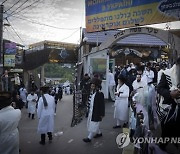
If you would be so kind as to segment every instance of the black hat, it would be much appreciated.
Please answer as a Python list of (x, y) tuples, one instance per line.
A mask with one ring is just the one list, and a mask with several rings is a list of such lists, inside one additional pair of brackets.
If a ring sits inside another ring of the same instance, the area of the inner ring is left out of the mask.
[(96, 86), (101, 85), (102, 81), (98, 78), (94, 77), (91, 79), (91, 84), (95, 84)]
[(0, 109), (4, 108), (5, 107), (10, 105), (11, 103), (11, 93), (9, 92), (0, 92)]
[(49, 90), (49, 86), (46, 86), (46, 85), (40, 88), (40, 89), (43, 93), (47, 93)]
[(118, 77), (118, 79), (122, 81), (124, 84), (126, 81), (126, 79), (121, 73)]

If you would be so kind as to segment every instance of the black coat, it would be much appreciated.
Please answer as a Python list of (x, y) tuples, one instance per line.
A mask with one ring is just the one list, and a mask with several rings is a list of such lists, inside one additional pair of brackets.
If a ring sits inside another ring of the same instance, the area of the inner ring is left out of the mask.
[(175, 101), (174, 100), (170, 95), (170, 90), (168, 82), (166, 78), (166, 75), (163, 73), (161, 77), (161, 79), (158, 85), (157, 86), (157, 91), (160, 95), (164, 97), (164, 101), (163, 104), (169, 104), (170, 105), (171, 104), (176, 105)]
[[(166, 79), (168, 77), (164, 74), (162, 74), (160, 82), (157, 86), (157, 92), (164, 97), (164, 104), (168, 104), (172, 106), (171, 107), (169, 111), (162, 120), (161, 125), (162, 133), (161, 131), (161, 136), (164, 137), (180, 137), (180, 124), (179, 126), (180, 120), (180, 105), (176, 103), (172, 97), (170, 95), (170, 89), (169, 84), (171, 84), (171, 81)], [(165, 150), (166, 144), (160, 144), (160, 147), (164, 150)], [(176, 112), (176, 107), (178, 107), (177, 110)]]
[(92, 118), (91, 120), (95, 122), (97, 122), (102, 121), (102, 117), (106, 116), (105, 115), (105, 109), (104, 94), (101, 92), (96, 92), (95, 96), (94, 101), (93, 109)]

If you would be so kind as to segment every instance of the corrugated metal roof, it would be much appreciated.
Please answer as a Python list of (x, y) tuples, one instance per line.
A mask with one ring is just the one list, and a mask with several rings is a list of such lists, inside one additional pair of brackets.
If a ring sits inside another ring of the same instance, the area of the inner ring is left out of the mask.
[[(153, 46), (165, 46), (166, 44), (165, 42), (158, 38), (154, 36), (146, 34), (133, 34), (135, 35), (130, 35), (118, 41), (117, 44), (130, 45), (136, 45)], [(86, 33), (84, 30), (84, 37), (88, 38), (87, 39), (87, 42), (90, 43), (94, 43), (98, 42), (101, 43), (105, 41), (108, 37), (109, 36), (111, 36), (117, 33), (119, 31), (114, 30), (112, 31), (97, 32), (93, 33)]]

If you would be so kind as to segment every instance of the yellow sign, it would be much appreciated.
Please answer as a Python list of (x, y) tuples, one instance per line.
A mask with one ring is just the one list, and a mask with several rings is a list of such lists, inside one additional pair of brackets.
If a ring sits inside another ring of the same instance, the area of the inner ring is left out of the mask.
[(124, 28), (133, 27), (137, 25), (145, 25), (173, 21), (177, 21), (179, 20), (180, 8), (180, 1), (178, 0), (86, 0), (86, 28), (87, 32), (92, 32), (105, 30), (116, 29)]

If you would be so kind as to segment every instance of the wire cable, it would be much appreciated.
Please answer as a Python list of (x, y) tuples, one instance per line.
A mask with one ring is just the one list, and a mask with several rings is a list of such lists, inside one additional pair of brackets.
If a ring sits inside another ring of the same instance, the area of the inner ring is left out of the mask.
[(74, 35), (77, 31), (79, 31), (79, 27), (78, 30), (75, 31), (73, 33), (67, 37), (60, 40), (60, 42), (65, 40), (69, 38)]
[(24, 45), (25, 44), (21, 37), (19, 35), (16, 31), (12, 25), (9, 21), (10, 20), (6, 19), (7, 21), (11, 26), (10, 26), (13, 30), (17, 36), (21, 41)]
[[(11, 33), (8, 29), (7, 27), (3, 27), (6, 29), (8, 37), (11, 38), (8, 36), (10, 35), (15, 41), (16, 39)], [(9, 35), (8, 34), (9, 32)]]
[(5, 11), (3, 12), (5, 13), (10, 10), (22, 0), (20, 0), (18, 1), (14, 4), (8, 9)]
[[(32, 9), (33, 9), (36, 7), (40, 4), (41, 0), (40, 0), (36, 3), (36, 5), (33, 6), (33, 8), (32, 8), (31, 10), (29, 9), (26, 10), (26, 11), (20, 12), (18, 13), (19, 14), (23, 13), (23, 15), (26, 14), (29, 10), (32, 11)], [(35, 4), (35, 3), (34, 4)]]
[(23, 8), (17, 12), (16, 12), (13, 14), (11, 12), (11, 15), (13, 15), (17, 14), (30, 7), (35, 4), (39, 2), (41, 0), (38, 0), (29, 5)]
[(8, 0), (4, 0), (1, 4), (2, 5)]
[(9, 13), (9, 17), (11, 15), (24, 5), (24, 4), (28, 2), (28, 0), (26, 0), (26, 1), (22, 3), (19, 7), (16, 8), (16, 10), (12, 11), (10, 15)]
[(39, 21), (32, 20), (25, 18), (24, 18), (17, 16), (11, 15), (15, 18), (16, 18), (26, 21), (31, 22), (31, 23), (40, 25), (49, 27), (57, 29), (66, 30), (72, 30), (79, 29), (79, 27), (77, 28), (62, 28), (50, 25), (48, 25), (43, 23), (37, 22)]

